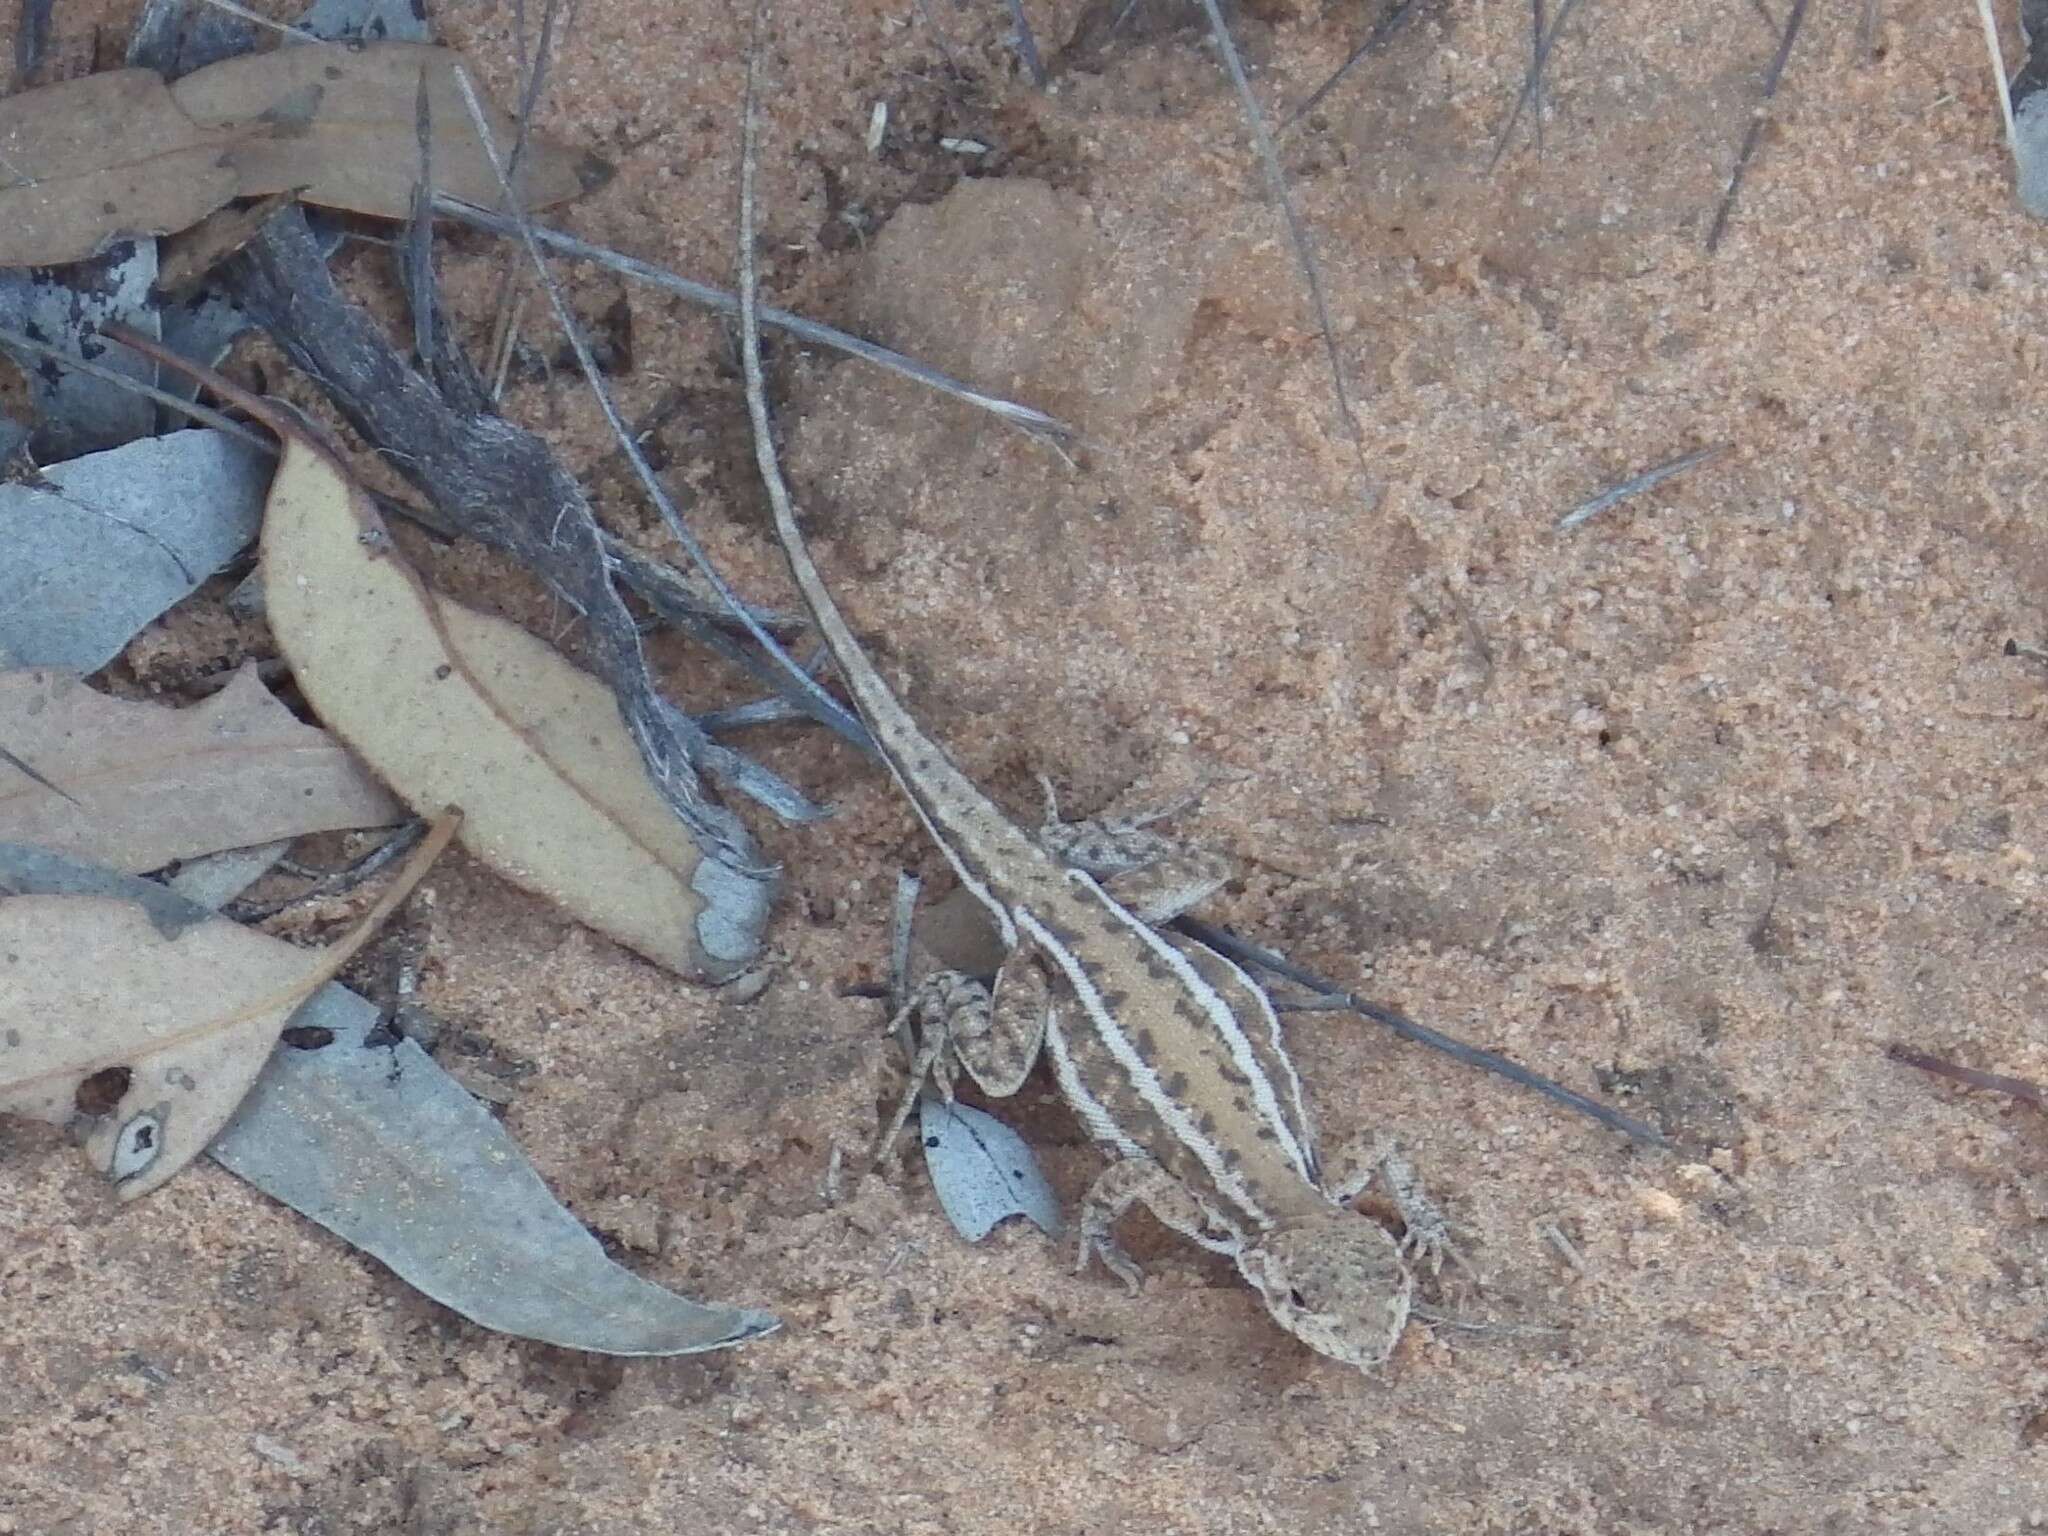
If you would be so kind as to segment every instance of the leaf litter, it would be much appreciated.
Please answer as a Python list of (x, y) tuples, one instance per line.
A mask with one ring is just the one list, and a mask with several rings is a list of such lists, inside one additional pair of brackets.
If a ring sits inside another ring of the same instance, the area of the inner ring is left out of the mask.
[(269, 471), (264, 454), (220, 432), (197, 429), (137, 441), (43, 469), (38, 483), (0, 483), (0, 525), (7, 529), (7, 558), (0, 562), (0, 666), (54, 668), (93, 673), (114, 659), (134, 635), (230, 561), (256, 537)]
[[(436, 188), (489, 209), (501, 206), (496, 177), (455, 93), (456, 54), (429, 43), (385, 42), (359, 44), (315, 43), (222, 59), (170, 83), (152, 69), (129, 68), (82, 77), (0, 98), (0, 266), (55, 266), (87, 259), (118, 237), (167, 235), (188, 228), (234, 199), (290, 190), (309, 202), (390, 219), (406, 216), (414, 185), (414, 95), (421, 81), (445, 110), (436, 116)], [(531, 135), (520, 173), (523, 195), (537, 207), (566, 201), (605, 182), (610, 170), (601, 159)], [(512, 133), (510, 115), (492, 106), (490, 122)]]
[(450, 803), (473, 807), (463, 828), (463, 846), (508, 879), (547, 897), (581, 920), (679, 975), (723, 977), (730, 962), (699, 928), (711, 904), (695, 885), (704, 858), (640, 770), (637, 752), (610, 691), (522, 629), (435, 595), (406, 563), (375, 508), (336, 457), (280, 411), (251, 398), (240, 402), (284, 438), (284, 451), (267, 502), (261, 545), (267, 618), (300, 688), (322, 718), (417, 810)]
[(14, 771), (0, 770), (0, 840), (27, 843), (75, 858), (137, 873), (218, 851), (315, 832), (390, 825), (404, 817), (400, 805), (332, 736), (300, 722), (268, 692), (249, 662), (213, 698), (184, 709), (118, 699), (89, 689), (75, 674), (37, 669), (0, 673), (0, 745), (19, 761)]
[[(642, 1356), (694, 1353), (759, 1338), (779, 1325), (772, 1315), (751, 1309), (703, 1306), (619, 1267), (554, 1198), (510, 1135), (415, 1042), (402, 1037), (379, 1046), (380, 1011), (357, 994), (330, 980), (293, 1014), (294, 1029), (330, 1037), (319, 1049), (275, 1048), (229, 1122), (207, 1150), (215, 1162), (387, 1266), (413, 1288), (485, 1327), (574, 1349)], [(0, 844), (0, 893), (120, 900), (147, 914), (153, 932), (177, 933), (209, 919), (208, 910), (153, 882), (98, 869), (18, 845)]]
[(301, 1003), (334, 976), (404, 899), (454, 833), (460, 813), (447, 814), (363, 920), (341, 942), (308, 952), (222, 918), (209, 918), (167, 937), (140, 906), (115, 898), (86, 895), (16, 895), (0, 905), (0, 1111), (65, 1126), (78, 1114), (87, 1085), (106, 1098), (84, 1140), (88, 1159), (129, 1201), (162, 1185), (207, 1147), (255, 1079), (272, 1045)]

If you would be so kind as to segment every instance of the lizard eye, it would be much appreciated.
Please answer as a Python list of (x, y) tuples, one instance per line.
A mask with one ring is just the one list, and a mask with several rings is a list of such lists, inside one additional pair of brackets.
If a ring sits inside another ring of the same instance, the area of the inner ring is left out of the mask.
[(1308, 1302), (1298, 1288), (1290, 1288), (1288, 1293), (1290, 1301), (1294, 1306), (1303, 1310), (1307, 1310)]

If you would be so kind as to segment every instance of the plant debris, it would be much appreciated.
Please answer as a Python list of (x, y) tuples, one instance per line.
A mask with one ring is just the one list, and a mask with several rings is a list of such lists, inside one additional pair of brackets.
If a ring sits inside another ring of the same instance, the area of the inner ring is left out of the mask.
[(81, 1112), (96, 1120), (84, 1139), (87, 1156), (128, 1201), (160, 1186), (203, 1150), (242, 1099), (293, 1011), (343, 966), (410, 891), (452, 834), (459, 816), (450, 815), (347, 939), (310, 952), (223, 919), (206, 919), (167, 937), (144, 907), (122, 899), (78, 894), (16, 895), (0, 901), (0, 951), (16, 958), (0, 971), (0, 1111), (65, 1125)]
[[(703, 1306), (644, 1280), (610, 1261), (597, 1241), (554, 1199), (505, 1129), (414, 1041), (382, 1031), (377, 1008), (331, 980), (293, 1014), (286, 1044), (275, 1050), (208, 1153), (223, 1167), (385, 1264), (408, 1284), (482, 1326), (570, 1348), (625, 1355), (679, 1355), (746, 1342), (778, 1327), (774, 1316), (750, 1309)], [(0, 844), (0, 892), (119, 901), (145, 913), (157, 934), (177, 934), (209, 920), (206, 909), (151, 881), (105, 871), (15, 845)]]
[(5, 347), (24, 372), (37, 421), (28, 446), (33, 457), (46, 464), (116, 447), (157, 431), (156, 408), (146, 395), (124, 383), (156, 384), (156, 367), (150, 360), (107, 347), (96, 333), (107, 323), (124, 323), (155, 336), (161, 323), (151, 292), (159, 273), (154, 241), (119, 241), (91, 260), (60, 269), (0, 269), (0, 327), (24, 337), (49, 339), (113, 372), (116, 377), (59, 367), (17, 345)]
[(711, 903), (694, 878), (705, 860), (648, 782), (611, 692), (519, 627), (431, 593), (399, 553), (379, 514), (339, 460), (281, 412), (265, 407), (260, 414), (286, 441), (266, 511), (261, 542), (267, 617), (303, 693), (321, 717), (417, 810), (453, 803), (470, 808), (461, 836), (465, 847), (506, 878), (544, 895), (584, 922), (681, 976), (724, 978), (750, 959), (757, 937)]
[[(430, 44), (388, 43), (313, 43), (224, 59), (169, 83), (152, 69), (130, 68), (89, 75), (0, 99), (0, 266), (52, 266), (84, 260), (118, 237), (170, 234), (190, 227), (235, 198), (291, 191), (308, 202), (396, 220), (407, 216), (416, 179), (414, 96), (423, 85), (435, 107), (435, 187), (486, 209), (500, 206), (499, 183), (459, 101), (456, 53)], [(604, 183), (611, 172), (598, 158), (529, 134), (519, 173), (522, 197), (533, 206), (556, 205)], [(508, 113), (489, 107), (490, 122), (509, 139), (516, 130)]]
[(32, 844), (75, 858), (134, 873), (206, 854), (316, 831), (391, 825), (404, 815), (396, 801), (331, 736), (299, 721), (263, 687), (253, 662), (238, 670), (224, 690), (185, 710), (117, 699), (91, 690), (74, 674), (42, 670), (0, 673), (0, 740), (22, 771), (0, 770), (0, 840)]
[(134, 635), (232, 559), (256, 537), (270, 467), (264, 454), (218, 431), (189, 430), (131, 443), (44, 469), (40, 483), (0, 483), (0, 520), (7, 528), (6, 559), (0, 562), (0, 666), (53, 668), (88, 674), (110, 663)]

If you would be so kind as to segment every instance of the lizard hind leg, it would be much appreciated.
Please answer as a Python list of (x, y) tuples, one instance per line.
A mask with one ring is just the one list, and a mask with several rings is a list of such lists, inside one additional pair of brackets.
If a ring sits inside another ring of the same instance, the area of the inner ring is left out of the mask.
[(1212, 1224), (1188, 1189), (1148, 1156), (1129, 1156), (1112, 1163), (1099, 1175), (1083, 1200), (1078, 1224), (1079, 1238), (1076, 1273), (1085, 1271), (1091, 1258), (1097, 1256), (1133, 1295), (1139, 1290), (1143, 1272), (1115, 1240), (1112, 1229), (1134, 1204), (1143, 1204), (1163, 1224), (1213, 1251), (1230, 1252), (1236, 1245), (1230, 1240), (1212, 1235)]
[(1175, 804), (1135, 814), (1061, 821), (1051, 781), (1040, 775), (1046, 798), (1046, 813), (1037, 836), (1041, 846), (1066, 865), (1099, 880), (1113, 900), (1151, 926), (1162, 925), (1205, 900), (1234, 875), (1231, 862), (1209, 851), (1188, 847), (1148, 829), (1151, 823), (1177, 815), (1197, 798), (1192, 795)]

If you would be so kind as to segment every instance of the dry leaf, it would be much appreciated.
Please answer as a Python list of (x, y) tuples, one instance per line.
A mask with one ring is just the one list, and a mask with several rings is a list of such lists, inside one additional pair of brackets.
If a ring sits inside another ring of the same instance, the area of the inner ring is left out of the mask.
[(172, 861), (315, 831), (389, 825), (402, 818), (401, 808), (336, 741), (316, 728), (302, 724), (264, 688), (252, 663), (241, 670), (217, 696), (185, 710), (119, 700), (93, 691), (71, 674), (37, 670), (0, 673), (0, 747), (22, 766), (0, 766), (0, 837), (131, 872), (155, 869)]
[(610, 690), (518, 627), (431, 594), (399, 555), (378, 513), (337, 460), (279, 414), (270, 423), (287, 437), (266, 510), (261, 549), (268, 619), (303, 693), (323, 721), (414, 808), (462, 805), (464, 846), (499, 873), (557, 903), (592, 927), (680, 975), (723, 975), (731, 971), (700, 944), (697, 923), (709, 904), (694, 885), (701, 872), (717, 876), (649, 782)]
[(444, 816), (366, 918), (340, 943), (310, 952), (218, 918), (165, 935), (143, 905), (96, 896), (26, 895), (0, 900), (0, 1111), (63, 1125), (81, 1113), (100, 1117), (85, 1143), (89, 1160), (130, 1200), (159, 1186), (204, 1149), (244, 1097), (293, 1011), (336, 973), (405, 896), (452, 835), (457, 816)]
[(158, 269), (153, 291), (161, 298), (179, 296), (205, 279), (221, 264), (251, 242), (275, 213), (294, 199), (290, 193), (280, 191), (247, 204), (217, 209), (197, 224), (163, 241), (158, 253)]
[(186, 227), (236, 196), (240, 174), (225, 161), (223, 135), (192, 121), (161, 78), (150, 70), (126, 69), (79, 78), (0, 99), (0, 266), (51, 265), (83, 260), (117, 235), (157, 235)]
[[(234, 142), (228, 153), (243, 196), (298, 189), (303, 201), (396, 219), (407, 217), (420, 170), (416, 123), (417, 96), (422, 71), (427, 79), (434, 183), (441, 192), (495, 209), (503, 206), (502, 190), (453, 77), (461, 56), (446, 48), (410, 43), (304, 45), (230, 59), (190, 74), (170, 87), (178, 105), (201, 125)], [(600, 160), (536, 135), (528, 136), (521, 191), (528, 208), (538, 209), (568, 200), (602, 183), (610, 173)], [(511, 115), (486, 104), (500, 156), (508, 155), (517, 133)]]

